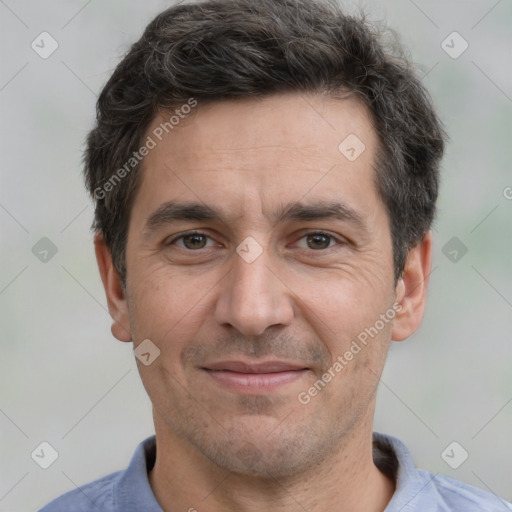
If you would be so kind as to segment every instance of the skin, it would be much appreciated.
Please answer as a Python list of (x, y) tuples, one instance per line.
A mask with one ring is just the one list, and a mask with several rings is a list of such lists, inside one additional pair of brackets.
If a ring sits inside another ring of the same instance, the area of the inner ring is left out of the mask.
[[(148, 367), (138, 362), (141, 378), (152, 402), (157, 440), (157, 459), (149, 478), (153, 491), (165, 512), (184, 510), (233, 511), (350, 510), (383, 511), (394, 492), (394, 484), (373, 464), (371, 439), (376, 390), (391, 340), (404, 340), (417, 329), (423, 315), (431, 256), (431, 234), (410, 251), (402, 277), (395, 283), (389, 220), (376, 188), (373, 164), (378, 142), (368, 110), (354, 98), (334, 99), (318, 95), (281, 94), (260, 99), (216, 102), (200, 106), (145, 157), (141, 185), (132, 207), (127, 244), (127, 284), (124, 290), (101, 234), (95, 240), (97, 258), (113, 322), (113, 336), (136, 346), (149, 338), (162, 352)], [(291, 382), (269, 390), (234, 390), (221, 385), (204, 367), (223, 360), (248, 362), (285, 361), (307, 369)], [(374, 326), (380, 315), (391, 310), (396, 301), (401, 311), (305, 405), (296, 398), (320, 379), (366, 327)], [(168, 201), (205, 204), (222, 211), (223, 219), (163, 221), (149, 229), (146, 220)], [(291, 202), (309, 206), (340, 201), (359, 218), (277, 219), (275, 213)], [(350, 134), (356, 134), (367, 149), (351, 162), (338, 149), (338, 145)], [(247, 236), (255, 239), (263, 252), (249, 264), (235, 250)], [(175, 238), (192, 230), (202, 233), (206, 237)], [(148, 134), (166, 118), (156, 116)], [(326, 235), (307, 237), (318, 230)]]

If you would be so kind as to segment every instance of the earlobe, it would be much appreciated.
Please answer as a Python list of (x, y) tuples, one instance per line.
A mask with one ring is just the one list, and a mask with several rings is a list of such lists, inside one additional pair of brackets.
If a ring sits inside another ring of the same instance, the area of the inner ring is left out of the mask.
[(104, 238), (101, 233), (97, 233), (94, 238), (95, 252), (99, 270), (105, 291), (106, 295), (109, 312), (113, 320), (111, 330), (114, 337), (121, 341), (128, 342), (132, 341), (129, 325), (128, 306), (124, 289), (118, 272), (113, 264), (111, 255)]
[(432, 248), (432, 236), (430, 232), (424, 236), (423, 240), (409, 251), (405, 266), (403, 273), (396, 286), (395, 294), (396, 302), (401, 305), (401, 309), (396, 315), (393, 326), (392, 335), (392, 340), (397, 341), (401, 341), (406, 339), (416, 331), (422, 320), (425, 308), (427, 289), (431, 266)]

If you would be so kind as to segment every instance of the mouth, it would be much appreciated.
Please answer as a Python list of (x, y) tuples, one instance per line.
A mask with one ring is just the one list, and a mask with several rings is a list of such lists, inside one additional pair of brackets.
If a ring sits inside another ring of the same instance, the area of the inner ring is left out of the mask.
[(214, 363), (202, 368), (216, 384), (235, 392), (248, 393), (268, 392), (289, 384), (303, 378), (310, 369), (302, 366), (280, 361), (272, 361), (260, 363), (247, 363), (239, 361), (221, 361), (223, 362)]

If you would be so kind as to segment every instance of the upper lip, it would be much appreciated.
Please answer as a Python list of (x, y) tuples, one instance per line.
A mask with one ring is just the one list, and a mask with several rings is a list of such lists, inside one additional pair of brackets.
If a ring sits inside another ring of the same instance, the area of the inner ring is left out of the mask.
[(257, 363), (248, 363), (240, 361), (222, 361), (206, 365), (203, 369), (217, 371), (230, 371), (240, 373), (254, 374), (273, 373), (303, 370), (307, 369), (306, 367), (291, 363), (280, 361), (272, 361)]

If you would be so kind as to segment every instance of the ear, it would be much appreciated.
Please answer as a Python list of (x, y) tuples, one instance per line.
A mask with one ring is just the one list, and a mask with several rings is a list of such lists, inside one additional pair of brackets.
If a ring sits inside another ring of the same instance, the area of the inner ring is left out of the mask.
[(113, 320), (111, 330), (114, 337), (121, 341), (127, 342), (132, 341), (129, 325), (128, 306), (124, 289), (118, 272), (113, 264), (111, 255), (104, 238), (101, 233), (97, 233), (94, 238), (95, 252), (100, 274), (106, 294), (109, 312)]
[(416, 331), (422, 320), (425, 308), (427, 288), (431, 269), (432, 247), (432, 236), (430, 232), (424, 236), (421, 242), (409, 251), (403, 273), (396, 286), (395, 295), (396, 301), (401, 307), (397, 312), (394, 320), (392, 334), (392, 340), (397, 341), (401, 341), (406, 339)]

